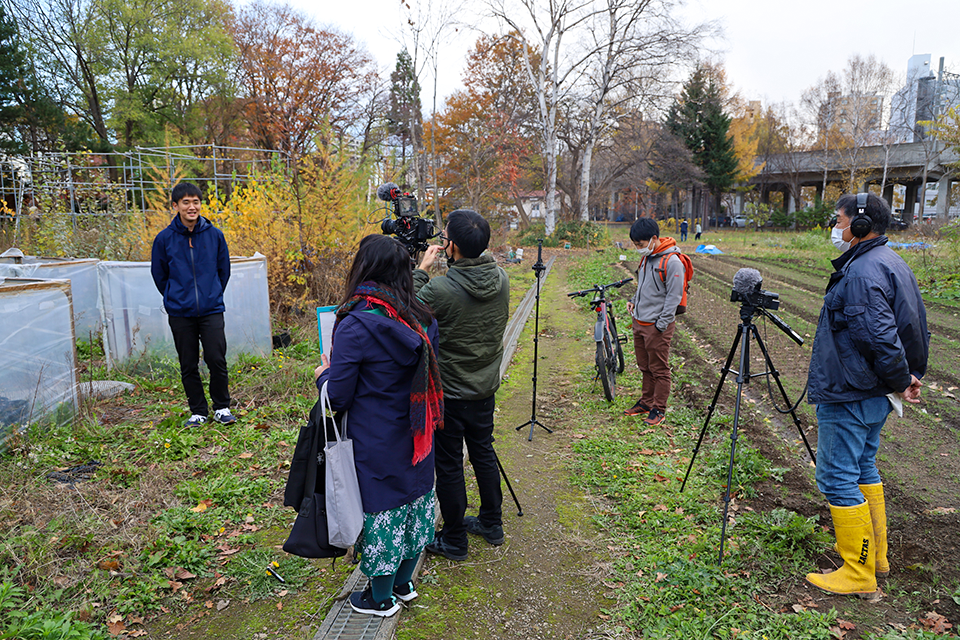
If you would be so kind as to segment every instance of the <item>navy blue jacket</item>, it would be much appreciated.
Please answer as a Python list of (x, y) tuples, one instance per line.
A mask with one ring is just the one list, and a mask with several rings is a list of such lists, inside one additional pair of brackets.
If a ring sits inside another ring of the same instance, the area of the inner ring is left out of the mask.
[(887, 237), (881, 236), (857, 244), (832, 262), (836, 271), (831, 277), (818, 322), (808, 376), (808, 401), (813, 404), (855, 401), (903, 391), (910, 385), (911, 374), (920, 379), (926, 371), (929, 346), (925, 309), (915, 276), (900, 256), (886, 246)]
[[(362, 301), (336, 327), (330, 365), (317, 380), (318, 390), (326, 380), (332, 408), (336, 411), (348, 411), (348, 435), (353, 441), (355, 459), (364, 512), (375, 513), (408, 504), (429, 492), (434, 484), (434, 450), (416, 466), (412, 466), (413, 440), (410, 422), (410, 395), (413, 376), (419, 360), (423, 343), (419, 335), (397, 321), (369, 310)], [(437, 355), (438, 329), (435, 319), (426, 332)]]
[(153, 243), (151, 262), (151, 274), (158, 289), (163, 296), (163, 304), (168, 315), (178, 317), (200, 317), (224, 312), (223, 293), (230, 276), (230, 262), (229, 253), (223, 233), (205, 218), (201, 216), (191, 233), (176, 215), (165, 229), (158, 234)]

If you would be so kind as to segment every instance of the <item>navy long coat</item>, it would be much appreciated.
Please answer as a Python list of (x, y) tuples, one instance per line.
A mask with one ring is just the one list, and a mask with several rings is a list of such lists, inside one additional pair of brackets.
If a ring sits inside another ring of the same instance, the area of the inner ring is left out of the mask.
[[(364, 512), (375, 513), (407, 504), (431, 491), (434, 481), (434, 451), (413, 467), (413, 436), (410, 423), (410, 396), (412, 381), (423, 346), (420, 336), (399, 322), (374, 312), (362, 301), (338, 324), (334, 338), (330, 366), (317, 380), (318, 390), (326, 380), (332, 408), (336, 411), (348, 411), (348, 436), (354, 440), (354, 452)], [(436, 356), (438, 352), (438, 329), (435, 319), (427, 331)]]

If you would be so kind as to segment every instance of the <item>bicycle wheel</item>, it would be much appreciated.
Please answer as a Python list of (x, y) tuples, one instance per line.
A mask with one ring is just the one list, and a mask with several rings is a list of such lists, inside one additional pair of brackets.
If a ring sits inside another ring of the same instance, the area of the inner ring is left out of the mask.
[(617, 364), (616, 371), (617, 374), (622, 374), (625, 367), (625, 360), (621, 342), (616, 328), (614, 315), (609, 315), (610, 325), (610, 330), (612, 334), (612, 339), (616, 355)]
[(597, 342), (596, 359), (596, 365), (606, 399), (610, 401), (614, 400), (616, 393), (616, 358), (613, 349), (610, 331), (604, 331), (602, 342)]

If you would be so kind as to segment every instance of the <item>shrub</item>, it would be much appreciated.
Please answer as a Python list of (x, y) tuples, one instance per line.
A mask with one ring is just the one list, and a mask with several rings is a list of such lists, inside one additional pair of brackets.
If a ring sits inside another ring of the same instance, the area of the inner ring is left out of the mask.
[(546, 247), (555, 247), (562, 246), (568, 243), (575, 248), (584, 248), (610, 244), (609, 232), (605, 226), (593, 222), (571, 221), (564, 221), (558, 223), (552, 236), (546, 236), (544, 223), (540, 222), (533, 223), (526, 229), (520, 232), (516, 239), (516, 244), (524, 246), (535, 246), (538, 239), (542, 238)]

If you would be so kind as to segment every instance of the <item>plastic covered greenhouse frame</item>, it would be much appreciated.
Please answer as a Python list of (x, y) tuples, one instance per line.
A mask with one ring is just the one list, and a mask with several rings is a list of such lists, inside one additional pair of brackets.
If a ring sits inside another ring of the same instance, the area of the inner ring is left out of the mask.
[(60, 424), (71, 420), (78, 405), (76, 371), (77, 367), (73, 308), (70, 282), (65, 280), (42, 280), (23, 278), (1, 278), (0, 283), (0, 433), (5, 440), (14, 430), (23, 429), (28, 424), (50, 418)]

